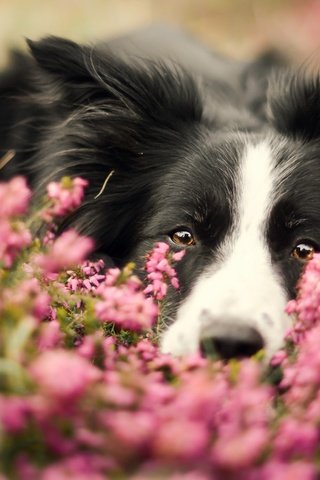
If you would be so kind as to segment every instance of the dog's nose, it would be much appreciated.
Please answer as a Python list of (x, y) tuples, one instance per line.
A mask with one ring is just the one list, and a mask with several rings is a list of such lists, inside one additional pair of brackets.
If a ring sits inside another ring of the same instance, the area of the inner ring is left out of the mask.
[(201, 351), (206, 356), (217, 354), (222, 359), (229, 360), (227, 359), (235, 358), (239, 359), (252, 356), (264, 347), (264, 342), (260, 333), (253, 327), (243, 325), (234, 327), (227, 324), (224, 328), (219, 328), (217, 332), (208, 338), (204, 338), (201, 342)]

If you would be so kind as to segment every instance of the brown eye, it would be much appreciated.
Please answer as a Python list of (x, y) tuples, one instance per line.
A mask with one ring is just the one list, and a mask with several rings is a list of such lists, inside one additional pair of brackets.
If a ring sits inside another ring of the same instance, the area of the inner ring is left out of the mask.
[(187, 230), (179, 230), (181, 231), (176, 231), (172, 233), (170, 237), (172, 241), (176, 244), (180, 246), (192, 246), (196, 243), (194, 238), (191, 232)]
[(305, 242), (301, 242), (294, 248), (292, 252), (292, 256), (301, 262), (306, 262), (312, 259), (314, 254), (316, 250), (314, 245), (311, 243)]

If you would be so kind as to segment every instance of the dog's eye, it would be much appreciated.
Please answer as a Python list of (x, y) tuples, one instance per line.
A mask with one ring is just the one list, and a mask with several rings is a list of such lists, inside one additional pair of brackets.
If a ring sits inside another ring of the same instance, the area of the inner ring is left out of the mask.
[(298, 244), (295, 247), (292, 251), (292, 256), (301, 262), (306, 262), (312, 259), (315, 252), (317, 251), (315, 245), (311, 242), (307, 241), (303, 241)]
[(177, 230), (179, 231), (174, 231), (170, 236), (171, 240), (176, 244), (180, 246), (192, 246), (196, 244), (194, 237), (190, 231), (186, 230)]

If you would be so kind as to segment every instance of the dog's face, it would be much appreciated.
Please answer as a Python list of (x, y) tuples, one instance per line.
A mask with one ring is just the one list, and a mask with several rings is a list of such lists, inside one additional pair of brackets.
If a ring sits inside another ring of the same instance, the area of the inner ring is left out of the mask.
[[(167, 241), (174, 250), (186, 249), (186, 255), (177, 266), (181, 289), (170, 293), (165, 308), (167, 324), (162, 337), (162, 350), (178, 355), (196, 352), (204, 341), (210, 342), (223, 357), (251, 355), (264, 346), (269, 356), (281, 345), (290, 320), (284, 312), (286, 301), (295, 296), (295, 286), (304, 264), (319, 249), (320, 241), (320, 124), (319, 117), (320, 91), (318, 82), (301, 74), (282, 74), (270, 87), (268, 104), (269, 114), (264, 123), (255, 122), (251, 112), (250, 122), (229, 127), (218, 105), (216, 120), (213, 102), (209, 121), (204, 115), (202, 89), (187, 75), (176, 68), (138, 63), (133, 67), (102, 53), (81, 48), (72, 43), (51, 40), (32, 46), (34, 55), (46, 73), (49, 92), (55, 92), (55, 116), (60, 111), (61, 118), (52, 129), (45, 148), (39, 152), (40, 182), (64, 174), (82, 175), (90, 180), (91, 186), (85, 205), (68, 221), (77, 225), (80, 231), (95, 236), (99, 248), (120, 263), (132, 258), (138, 261), (158, 241)], [(112, 170), (114, 173), (103, 194), (95, 198), (105, 178)], [(248, 123), (256, 127), (253, 132)]]

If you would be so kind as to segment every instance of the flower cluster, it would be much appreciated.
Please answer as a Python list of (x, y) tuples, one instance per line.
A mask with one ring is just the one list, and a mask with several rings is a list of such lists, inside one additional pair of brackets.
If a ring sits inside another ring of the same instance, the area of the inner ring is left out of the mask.
[(100, 284), (96, 291), (97, 295), (102, 299), (95, 304), (95, 315), (103, 322), (109, 322), (121, 328), (135, 331), (139, 331), (151, 328), (155, 322), (158, 315), (158, 308), (154, 303), (152, 298), (146, 298), (143, 290), (141, 281), (135, 276), (131, 275), (129, 269), (129, 275), (125, 274), (116, 268), (112, 268), (106, 276), (105, 281)]
[(42, 213), (43, 219), (49, 222), (56, 217), (61, 217), (66, 215), (78, 207), (81, 203), (84, 197), (84, 188), (89, 184), (86, 180), (79, 177), (74, 178), (73, 180), (68, 177), (64, 177), (60, 182), (50, 182), (47, 187), (47, 194), (49, 201), (49, 206)]
[[(184, 252), (172, 253), (168, 245), (159, 243), (146, 258), (147, 286), (136, 276), (133, 264), (105, 271), (103, 261), (90, 262), (86, 257), (92, 247), (92, 241), (70, 230), (56, 238), (49, 234), (39, 247), (40, 240), (19, 244), (9, 261), (1, 263), (0, 272), (0, 480), (22, 479), (27, 480), (80, 480), (84, 479), (173, 480), (316, 480), (320, 474), (318, 447), (320, 438), (320, 321), (320, 261), (318, 255), (308, 264), (300, 281), (297, 299), (289, 303), (287, 310), (296, 317), (296, 325), (288, 337), (286, 349), (276, 355), (275, 367), (269, 369), (256, 358), (225, 362), (203, 358), (200, 354), (180, 359), (159, 352), (153, 329), (168, 288), (179, 288), (174, 264), (182, 259)], [(30, 194), (23, 179), (19, 178), (0, 186), (0, 223), (5, 220), (11, 225), (19, 223), (24, 230)], [(9, 236), (4, 236), (0, 241), (0, 248), (8, 250)], [(67, 212), (80, 202), (63, 200)], [(65, 187), (65, 181), (53, 190), (60, 193)], [(58, 208), (50, 217), (61, 214), (62, 210)], [(47, 200), (40, 214), (47, 208)]]
[(27, 186), (25, 179), (22, 177), (16, 177), (9, 182), (0, 184), (0, 263), (7, 267), (11, 267), (19, 252), (25, 247), (30, 245), (32, 238), (31, 233), (21, 220), (19, 220), (19, 216), (26, 213), (31, 195), (31, 192)]
[(304, 273), (298, 282), (298, 293), (297, 298), (288, 302), (286, 309), (287, 313), (297, 315), (298, 320), (295, 324), (293, 329), (289, 332), (289, 336), (296, 342), (303, 338), (306, 332), (319, 323), (320, 319), (320, 285), (319, 281), (320, 269), (320, 254), (316, 253), (313, 258), (312, 262), (307, 263), (305, 268)]
[(145, 269), (147, 273), (148, 286), (144, 290), (145, 294), (151, 294), (158, 300), (163, 300), (167, 293), (168, 283), (171, 283), (172, 286), (177, 289), (179, 288), (179, 284), (175, 269), (172, 267), (172, 263), (181, 260), (185, 254), (185, 250), (171, 254), (169, 251), (169, 245), (161, 241), (150, 253), (147, 257), (145, 265)]

